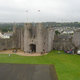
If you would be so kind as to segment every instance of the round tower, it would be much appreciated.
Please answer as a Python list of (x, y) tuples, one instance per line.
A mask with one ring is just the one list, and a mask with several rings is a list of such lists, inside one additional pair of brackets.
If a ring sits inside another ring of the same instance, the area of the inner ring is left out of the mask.
[(26, 23), (24, 26), (24, 52), (29, 52), (29, 45), (31, 34), (30, 33), (32, 25), (31, 23)]
[(43, 34), (44, 36), (43, 29), (43, 24), (41, 23), (37, 23), (36, 28), (37, 26), (37, 40), (36, 51), (39, 52), (43, 52)]

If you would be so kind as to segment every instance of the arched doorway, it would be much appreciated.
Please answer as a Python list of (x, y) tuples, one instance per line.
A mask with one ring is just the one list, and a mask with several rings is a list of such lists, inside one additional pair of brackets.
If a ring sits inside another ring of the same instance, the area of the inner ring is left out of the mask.
[(36, 52), (36, 45), (34, 44), (30, 44), (30, 48), (31, 52)]

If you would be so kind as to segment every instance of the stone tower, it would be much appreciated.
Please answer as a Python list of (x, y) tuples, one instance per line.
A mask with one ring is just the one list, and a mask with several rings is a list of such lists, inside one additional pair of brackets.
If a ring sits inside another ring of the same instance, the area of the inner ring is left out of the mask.
[(30, 40), (30, 35), (31, 25), (32, 27), (31, 23), (28, 23), (24, 25), (24, 52), (29, 52), (30, 50), (29, 46), (30, 42), (29, 44)]
[[(42, 23), (37, 23), (37, 24), (33, 25), (30, 23), (25, 24), (25, 26), (24, 26), (24, 50), (25, 52), (36, 52), (39, 53), (45, 51), (45, 52), (48, 52), (52, 48), (48, 49), (49, 43), (50, 43), (50, 45), (52, 45), (48, 40), (50, 38), (51, 39), (50, 37), (52, 37), (51, 36), (48, 38), (48, 29), (46, 27), (44, 27)], [(50, 32), (49, 32), (50, 33)], [(49, 42), (49, 43), (48, 42)]]
[(14, 25), (13, 30), (13, 35), (11, 39), (12, 45), (12, 47), (10, 48), (20, 49), (24, 51), (25, 52), (29, 53), (30, 52), (34, 52), (32, 53), (36, 52), (34, 53), (48, 52), (52, 50), (53, 48), (54, 33), (54, 30), (51, 28), (46, 27), (44, 24), (40, 23), (34, 23), (36, 24), (32, 23), (27, 23), (24, 25), (24, 29), (22, 26), (21, 28), (16, 26), (16, 24)]
[(42, 23), (38, 23), (34, 24), (30, 23), (26, 23), (24, 26), (24, 30), (21, 30), (21, 50), (24, 50), (24, 52), (29, 52), (27, 53), (32, 52), (40, 53), (43, 52), (48, 52), (52, 50), (53, 48), (53, 44), (54, 34), (54, 30), (53, 29), (49, 29), (45, 27), (44, 26)]
[(37, 30), (37, 38), (36, 36), (37, 43), (37, 47), (36, 48), (37, 52), (42, 52), (43, 50), (43, 34), (44, 36), (43, 31), (43, 25), (40, 23), (39, 22), (36, 26)]
[(13, 29), (13, 48), (17, 48), (18, 42), (17, 33), (17, 29), (16, 24), (14, 24)]
[(48, 52), (52, 50), (53, 50), (53, 42), (55, 33), (53, 28), (48, 28), (48, 37), (47, 35), (48, 39)]
[(75, 31), (73, 36), (73, 40), (72, 38), (74, 44), (76, 47), (80, 47), (80, 29), (76, 31)]

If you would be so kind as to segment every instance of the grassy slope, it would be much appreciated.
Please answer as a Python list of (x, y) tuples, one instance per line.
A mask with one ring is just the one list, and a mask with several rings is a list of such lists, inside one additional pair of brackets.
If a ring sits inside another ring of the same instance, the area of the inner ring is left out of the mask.
[(57, 51), (53, 51), (51, 52), (47, 55), (45, 56), (31, 57), (24, 56), (12, 55), (9, 57), (7, 54), (3, 55), (5, 54), (0, 54), (0, 63), (17, 63), (20, 64), (18, 63), (25, 64), (54, 64), (56, 69), (59, 80), (80, 80), (80, 55), (75, 55), (63, 54), (65, 53), (61, 51), (61, 55), (60, 53), (59, 55)]

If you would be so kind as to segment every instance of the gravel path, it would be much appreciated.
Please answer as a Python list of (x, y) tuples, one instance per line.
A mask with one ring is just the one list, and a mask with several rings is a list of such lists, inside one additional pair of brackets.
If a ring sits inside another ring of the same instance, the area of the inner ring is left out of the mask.
[[(42, 56), (42, 55), (41, 53), (24, 53), (23, 51), (19, 50), (18, 49), (17, 53), (12, 52), (12, 50), (3, 50), (5, 51), (0, 51), (0, 54), (15, 54), (23, 56)], [(43, 54), (44, 55), (48, 54), (46, 53), (44, 54)]]

